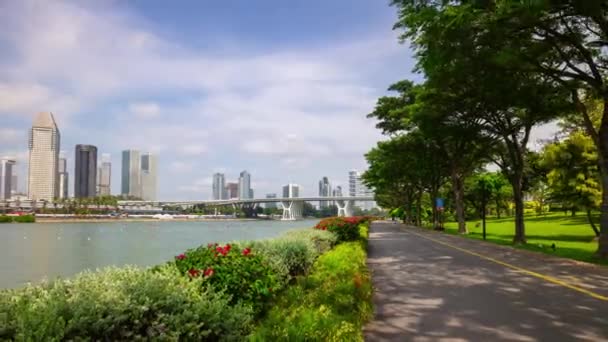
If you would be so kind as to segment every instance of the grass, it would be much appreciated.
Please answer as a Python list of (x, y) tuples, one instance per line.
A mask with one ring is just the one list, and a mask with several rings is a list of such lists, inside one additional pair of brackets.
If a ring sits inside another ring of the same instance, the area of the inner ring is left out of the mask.
[(250, 338), (253, 341), (363, 341), (362, 326), (372, 315), (371, 297), (372, 291), (370, 277), (366, 264), (367, 226), (361, 226), (361, 240), (343, 243), (318, 258), (308, 276), (300, 278), (296, 284), (288, 288), (281, 294), (273, 308), (261, 322)]
[[(551, 213), (544, 215), (526, 215), (525, 222), (527, 244), (514, 247), (592, 263), (608, 265), (608, 261), (600, 259), (594, 256), (597, 249), (597, 243), (594, 239), (595, 236), (587, 220), (586, 215), (582, 213), (574, 217), (560, 213)], [(487, 241), (503, 245), (512, 245), (514, 230), (514, 217), (500, 218), (489, 218), (486, 222), (486, 231)], [(463, 236), (475, 239), (482, 239), (482, 231), (481, 220), (467, 221), (467, 228), (469, 233)], [(457, 222), (445, 223), (446, 233), (457, 234)], [(552, 243), (556, 245), (555, 252), (551, 247)]]

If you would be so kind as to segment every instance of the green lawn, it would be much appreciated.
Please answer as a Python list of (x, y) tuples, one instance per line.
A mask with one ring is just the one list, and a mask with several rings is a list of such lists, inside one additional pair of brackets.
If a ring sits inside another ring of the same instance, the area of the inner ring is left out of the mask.
[[(515, 247), (587, 262), (608, 265), (608, 261), (599, 259), (594, 256), (598, 244), (594, 240), (594, 234), (583, 212), (575, 217), (561, 213), (552, 213), (543, 216), (527, 215), (525, 221), (527, 244)], [(486, 227), (487, 241), (505, 245), (511, 245), (514, 232), (514, 221), (512, 217), (498, 219), (494, 218), (488, 218)], [(467, 228), (469, 232), (465, 237), (476, 239), (482, 239), (481, 219), (467, 222)], [(457, 223), (451, 222), (445, 224), (447, 233), (457, 234)], [(553, 251), (551, 246), (554, 242), (557, 250)]]

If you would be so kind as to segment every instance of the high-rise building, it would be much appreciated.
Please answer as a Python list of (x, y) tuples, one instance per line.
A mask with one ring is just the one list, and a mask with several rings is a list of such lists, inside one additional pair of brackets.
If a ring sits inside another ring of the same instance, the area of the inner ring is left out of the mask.
[(102, 155), (101, 165), (98, 170), (98, 196), (109, 196), (111, 193), (111, 165), (110, 156), (106, 154)]
[(227, 199), (238, 199), (239, 197), (239, 184), (237, 183), (228, 183), (227, 182), (225, 190), (226, 188)]
[(11, 194), (16, 194), (18, 191), (18, 177), (17, 172), (15, 168), (13, 168), (13, 172), (11, 186)]
[(146, 201), (157, 201), (157, 160), (156, 156), (150, 153), (144, 153), (141, 157), (141, 198)]
[(341, 186), (336, 186), (334, 190), (333, 188), (332, 195), (334, 197), (343, 197), (342, 188)]
[(254, 189), (251, 189), (250, 187), (249, 192), (249, 199), (253, 199), (254, 197)]
[[(273, 208), (273, 209), (277, 207), (277, 204), (275, 203), (265, 203), (265, 208)], [(277, 194), (275, 193), (269, 193), (271, 194), (266, 194), (266, 198), (269, 199), (273, 199), (277, 198)]]
[(212, 199), (215, 200), (222, 200), (226, 199), (226, 195), (227, 191), (226, 192), (225, 175), (222, 173), (216, 173), (213, 175), (212, 192)]
[(28, 181), (28, 198), (35, 200), (42, 200), (51, 201), (57, 197), (59, 193), (59, 186), (58, 163), (60, 147), (60, 133), (52, 113), (48, 112), (40, 112), (36, 116), (29, 134), (29, 158)]
[(129, 196), (138, 198), (142, 198), (141, 189), (141, 161), (140, 152), (135, 150), (126, 150), (122, 152), (121, 194), (124, 196)]
[(74, 198), (88, 198), (96, 196), (97, 174), (97, 147), (90, 145), (82, 145), (80, 144), (75, 146), (74, 183)]
[[(331, 186), (330, 181), (329, 183), (328, 177), (323, 177), (319, 182), (319, 197), (329, 197), (332, 195)], [(328, 201), (320, 201), (319, 203), (319, 207), (324, 208), (328, 206), (329, 205)]]
[[(374, 193), (362, 182), (361, 177), (361, 173), (356, 170), (350, 170), (349, 173), (349, 196), (354, 197), (373, 197)], [(369, 210), (376, 206), (375, 201), (364, 201), (358, 204), (361, 208)]]
[(298, 198), (299, 196), (299, 189), (300, 191), (299, 185), (290, 183), (290, 184), (283, 186), (283, 198)]
[(59, 185), (59, 191), (57, 197), (61, 199), (65, 199), (69, 197), (68, 193), (69, 185), (69, 174), (67, 171), (67, 162), (66, 158), (60, 158), (58, 166), (59, 178), (58, 177)]
[(245, 170), (240, 173), (239, 182), (238, 187), (239, 185), (239, 199), (248, 199), (252, 198), (251, 183), (251, 175)]
[(16, 163), (14, 159), (4, 158), (0, 160), (0, 200), (9, 200), (11, 197), (11, 193), (13, 178), (13, 168)]

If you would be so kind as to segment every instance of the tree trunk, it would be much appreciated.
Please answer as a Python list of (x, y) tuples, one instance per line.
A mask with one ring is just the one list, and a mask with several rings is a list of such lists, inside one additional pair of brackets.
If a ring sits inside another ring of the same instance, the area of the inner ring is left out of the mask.
[(421, 190), (420, 190), (417, 195), (416, 204), (416, 225), (418, 226), (422, 226), (422, 206), (421, 202), (422, 202), (423, 191)]
[(498, 219), (502, 218), (501, 217), (500, 212), (500, 202), (499, 198), (497, 198), (495, 199), (496, 207), (496, 214)]
[(515, 208), (515, 233), (513, 241), (514, 244), (525, 244), (526, 242), (525, 236), (524, 213), (523, 193), (521, 183), (521, 174), (515, 176), (512, 182)]
[(439, 222), (439, 218), (438, 213), (436, 200), (438, 195), (437, 196), (438, 191), (435, 189), (431, 189), (430, 194), (431, 200), (433, 229), (437, 229), (439, 225), (438, 220)]
[(455, 170), (451, 170), (452, 187), (455, 199), (455, 203), (458, 225), (458, 232), (462, 234), (466, 234), (467, 233), (465, 217), (464, 206), (464, 183), (462, 179)]
[(600, 165), (601, 178), (602, 182), (602, 197), (600, 223), (600, 232), (598, 242), (598, 249), (596, 254), (601, 258), (608, 258), (608, 97), (604, 97), (604, 102), (603, 115), (599, 132), (598, 161)]
[(588, 208), (586, 212), (587, 214), (588, 221), (596, 236), (597, 237), (601, 236), (600, 235), (600, 232), (596, 226), (592, 219), (591, 212), (590, 208), (589, 210)]

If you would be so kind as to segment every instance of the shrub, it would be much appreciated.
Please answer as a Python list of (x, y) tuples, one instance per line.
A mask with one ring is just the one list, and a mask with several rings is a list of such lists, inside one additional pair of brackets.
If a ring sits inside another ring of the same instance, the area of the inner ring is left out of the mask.
[(371, 218), (363, 216), (361, 217), (337, 217), (325, 219), (318, 223), (315, 227), (315, 229), (322, 230), (326, 230), (336, 234), (338, 242), (349, 241), (353, 241), (359, 239), (359, 225), (363, 223), (368, 222)]
[[(253, 341), (318, 341), (331, 340), (358, 341), (362, 340), (361, 332), (363, 323), (372, 315), (371, 298), (372, 291), (369, 273), (366, 266), (366, 257), (365, 240), (343, 243), (331, 251), (319, 257), (308, 277), (299, 279), (298, 284), (290, 287), (279, 297), (276, 304), (249, 339)], [(361, 237), (366, 236), (367, 230), (362, 228)]]
[(337, 239), (336, 235), (326, 231), (315, 229), (309, 229), (305, 229), (293, 230), (286, 233), (285, 237), (297, 239), (304, 239), (312, 241), (319, 255), (324, 253), (332, 249), (337, 243)]
[(107, 269), (97, 272), (84, 272), (70, 280), (61, 280), (36, 286), (28, 286), (22, 289), (0, 292), (0, 340), (142, 340), (232, 340), (241, 339), (251, 327), (252, 314), (249, 309), (238, 305), (228, 306), (229, 299), (223, 295), (209, 290), (199, 291), (202, 280), (182, 278), (174, 267), (162, 267), (156, 273), (129, 267)]
[(211, 244), (188, 251), (176, 257), (174, 262), (181, 274), (191, 278), (203, 278), (202, 286), (212, 288), (218, 291), (223, 291), (230, 296), (232, 304), (242, 303), (252, 307), (256, 312), (260, 312), (272, 293), (280, 286), (279, 279), (268, 261), (254, 248), (228, 244), (221, 246), (217, 244)]
[(19, 216), (14, 216), (13, 218), (14, 222), (21, 223), (33, 223), (36, 221), (34, 215), (23, 215)]
[(0, 223), (9, 223), (13, 222), (13, 218), (10, 216), (4, 215), (0, 215)]

